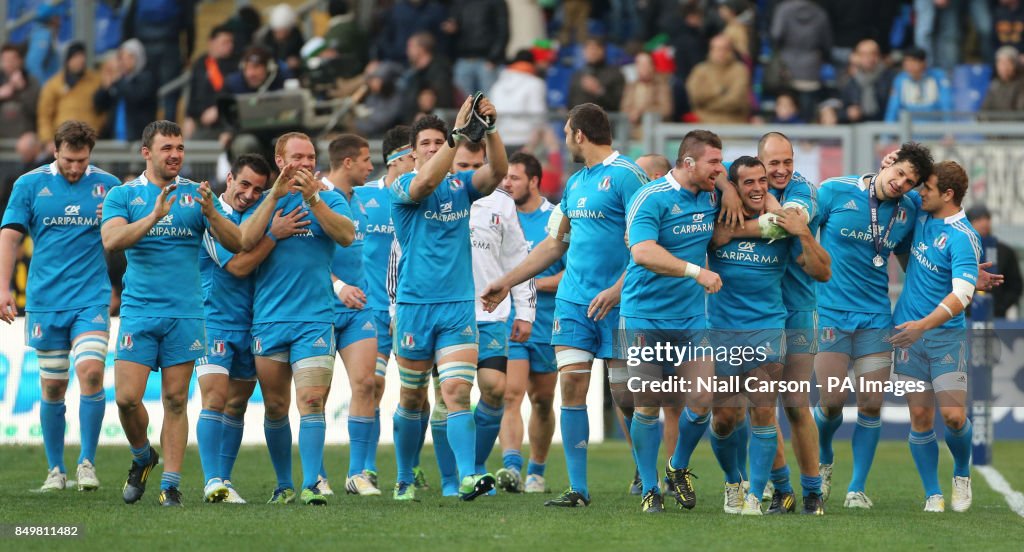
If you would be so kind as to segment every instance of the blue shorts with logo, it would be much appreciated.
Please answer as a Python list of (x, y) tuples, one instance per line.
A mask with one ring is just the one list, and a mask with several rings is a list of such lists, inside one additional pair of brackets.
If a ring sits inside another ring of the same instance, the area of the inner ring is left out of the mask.
[(478, 361), (482, 361), (489, 358), (500, 357), (508, 357), (509, 352), (508, 325), (504, 322), (478, 322), (479, 338), (479, 346)]
[(595, 358), (608, 359), (614, 358), (614, 348), (615, 338), (619, 323), (619, 308), (613, 308), (602, 320), (596, 321), (587, 316), (588, 306), (576, 304), (556, 298), (552, 332), (551, 345), (575, 348), (594, 354)]
[(509, 360), (527, 360), (529, 363), (529, 371), (535, 373), (552, 373), (557, 372), (557, 364), (553, 347), (548, 344), (529, 341), (525, 343), (513, 342), (509, 342), (508, 355)]
[(892, 351), (892, 345), (886, 340), (891, 336), (892, 326), (891, 314), (850, 312), (819, 307), (819, 352), (831, 352), (845, 354), (855, 359), (876, 353)]
[(44, 312), (31, 311), (26, 314), (25, 329), (25, 341), (28, 346), (40, 351), (69, 351), (74, 338), (86, 332), (109, 332), (109, 305), (99, 305), (79, 309)]
[(270, 357), (280, 357), (285, 361), (293, 364), (304, 359), (321, 356), (334, 356), (335, 352), (334, 330), (332, 324), (319, 322), (271, 322), (267, 323), (254, 324), (252, 330), (252, 351), (255, 356)]
[(390, 326), (391, 322), (390, 313), (386, 310), (372, 310), (373, 316), (376, 327), (377, 345), (377, 352), (386, 356), (390, 356), (392, 349), (392, 339)]
[(753, 330), (710, 330), (711, 343), (715, 349), (715, 372), (717, 377), (740, 375), (769, 363), (781, 363), (787, 353), (785, 343), (785, 331), (781, 329), (757, 329)]
[(624, 316), (620, 318), (620, 328), (616, 340), (616, 358), (632, 360), (634, 365), (639, 362), (661, 366), (663, 376), (676, 375), (679, 359), (664, 358), (660, 362), (656, 360), (649, 362), (643, 359), (645, 348), (650, 355), (657, 347), (665, 348), (670, 347), (674, 350), (691, 351), (682, 353), (685, 359), (698, 357), (694, 347), (709, 344), (706, 316), (702, 315), (680, 319), (652, 319)]
[(969, 345), (965, 330), (953, 331), (933, 330), (933, 332), (942, 332), (934, 337), (925, 336), (919, 339), (908, 349), (899, 348), (895, 350), (895, 373), (904, 376), (908, 376), (929, 383), (934, 382), (942, 376), (952, 373), (966, 373), (969, 360)]
[(377, 339), (377, 330), (373, 312), (369, 308), (360, 310), (339, 312), (336, 316), (334, 325), (336, 348), (340, 350), (363, 339)]
[(818, 311), (809, 310), (807, 311), (789, 311), (786, 321), (786, 351), (788, 355), (799, 354), (818, 354)]
[(243, 330), (229, 330), (207, 327), (207, 355), (196, 360), (196, 372), (199, 377), (209, 374), (223, 374), (234, 380), (256, 381), (256, 376), (254, 357), (251, 350), (252, 336), (251, 331)]
[(144, 365), (157, 372), (160, 368), (193, 362), (204, 355), (207, 349), (207, 344), (204, 320), (200, 318), (128, 317), (121, 317), (115, 359), (133, 362)]
[(436, 351), (452, 346), (478, 343), (478, 332), (475, 317), (475, 301), (462, 301), (433, 304), (397, 303), (394, 323), (393, 348), (396, 355), (412, 360), (424, 360), (433, 359)]

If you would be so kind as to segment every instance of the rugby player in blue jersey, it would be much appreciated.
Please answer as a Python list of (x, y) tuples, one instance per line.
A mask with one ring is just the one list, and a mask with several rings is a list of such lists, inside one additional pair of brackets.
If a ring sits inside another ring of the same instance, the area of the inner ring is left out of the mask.
[(321, 180), (327, 188), (342, 196), (350, 208), (355, 229), (355, 239), (346, 247), (337, 247), (332, 262), (333, 288), (338, 301), (335, 305), (336, 316), (334, 321), (336, 345), (348, 375), (352, 395), (350, 401), (348, 427), (350, 446), (349, 464), (345, 487), (347, 493), (363, 496), (377, 496), (381, 493), (364, 472), (373, 432), (375, 406), (375, 369), (377, 354), (377, 331), (373, 313), (367, 306), (366, 282), (363, 253), (368, 214), (362, 199), (353, 193), (356, 187), (363, 184), (373, 169), (368, 142), (355, 134), (344, 134), (333, 139), (329, 145), (330, 173)]
[(268, 233), (272, 212), (290, 212), (299, 207), (308, 214), (309, 225), (304, 231), (278, 243), (256, 271), (253, 311), (252, 348), (266, 411), (264, 426), (267, 443), (277, 478), (277, 486), (269, 502), (279, 504), (294, 502), (295, 494), (291, 473), (291, 431), (288, 417), (294, 380), (296, 402), (301, 419), (298, 439), (303, 478), (300, 499), (308, 505), (323, 505), (328, 501), (317, 484), (322, 461), (326, 427), (324, 404), (333, 374), (335, 348), (334, 319), (334, 297), (331, 280), (331, 263), (337, 245), (347, 246), (354, 240), (355, 230), (347, 204), (341, 194), (321, 191), (322, 185), (313, 175), (316, 164), (316, 148), (307, 135), (293, 131), (278, 138), (275, 148), (275, 162), (281, 172), (269, 193), (264, 195), (254, 212), (242, 225), (242, 239), (247, 244), (255, 244)]
[[(739, 390), (752, 404), (750, 411), (753, 440), (750, 444), (750, 487), (740, 506), (735, 499), (740, 493), (740, 470), (738, 450), (747, 446), (745, 440), (733, 436), (735, 425), (743, 419), (743, 412), (726, 392), (716, 399), (712, 429), (712, 448), (726, 476), (726, 512), (761, 516), (761, 496), (769, 477), (777, 446), (775, 411), (778, 394), (770, 384), (781, 380), (783, 355), (785, 351), (784, 330), (788, 312), (783, 300), (782, 284), (788, 265), (792, 262), (817, 281), (828, 281), (830, 277), (830, 258), (811, 233), (805, 216), (799, 213), (783, 213), (777, 216), (778, 222), (794, 239), (738, 238), (713, 249), (708, 267), (720, 274), (725, 283), (721, 292), (709, 299), (709, 327), (716, 330), (712, 340), (715, 344), (728, 346), (730, 353), (727, 359), (716, 358), (716, 377), (742, 376), (742, 382), (752, 382)], [(764, 210), (768, 194), (768, 175), (763, 163), (758, 158), (743, 156), (730, 165), (729, 179), (737, 188), (747, 219), (758, 218)], [(812, 508), (805, 507), (805, 513), (822, 514), (818, 495), (809, 495)], [(799, 244), (803, 252), (791, 261), (790, 248)], [(745, 347), (741, 359), (733, 352), (736, 347)], [(747, 358), (746, 349), (755, 352), (754, 359)]]
[(103, 380), (108, 341), (110, 290), (103, 253), (99, 221), (105, 194), (120, 183), (118, 179), (88, 162), (96, 139), (96, 131), (80, 121), (66, 121), (58, 127), (54, 136), (55, 161), (24, 174), (15, 181), (0, 232), (0, 319), (11, 324), (17, 315), (17, 307), (9, 286), (20, 244), (27, 234), (34, 242), (33, 259), (28, 273), (25, 331), (27, 345), (37, 350), (41, 389), (40, 420), (49, 473), (40, 491), (64, 490), (67, 480), (64, 458), (65, 414), (64, 400), (70, 377), (69, 368), (74, 364), (80, 394), (79, 421), (81, 433), (81, 450), (77, 464), (77, 486), (79, 490), (96, 490), (100, 484), (95, 471), (95, 454), (106, 403)]
[(900, 261), (907, 269), (905, 284), (892, 317), (897, 331), (891, 341), (895, 348), (895, 371), (901, 381), (915, 385), (906, 395), (911, 417), (910, 449), (925, 490), (925, 512), (943, 512), (945, 505), (938, 478), (938, 446), (933, 427), (937, 402), (944, 422), (945, 441), (953, 457), (952, 507), (955, 512), (968, 511), (972, 502), (970, 467), (972, 448), (972, 424), (966, 413), (968, 348), (964, 310), (969, 305), (977, 284), (982, 247), (980, 237), (967, 220), (961, 205), (968, 187), (968, 177), (961, 166), (951, 160), (935, 164), (935, 172), (920, 189), (922, 215), (916, 219), (909, 257), (900, 255)]
[[(503, 467), (495, 473), (498, 486), (510, 492), (542, 493), (546, 491), (545, 478), (546, 462), (555, 427), (553, 404), (557, 375), (554, 349), (550, 344), (556, 293), (564, 272), (564, 262), (560, 259), (535, 277), (537, 296), (534, 325), (526, 342), (510, 339), (505, 392), (505, 412), (502, 418), (499, 439), (503, 453)], [(515, 153), (509, 159), (509, 170), (502, 185), (516, 203), (518, 218), (530, 251), (547, 237), (547, 228), (552, 212), (556, 207), (540, 194), (539, 185), (542, 174), (541, 163), (533, 156), (526, 153)], [(521, 450), (524, 434), (521, 406), (524, 395), (529, 397), (531, 408), (528, 430), (530, 451), (524, 482)], [(510, 332), (514, 329), (510, 323)]]
[[(261, 239), (251, 251), (233, 254), (208, 235), (204, 239), (204, 247), (200, 252), (200, 266), (203, 290), (208, 350), (206, 355), (196, 361), (196, 371), (202, 399), (202, 407), (196, 429), (201, 464), (204, 472), (204, 499), (208, 502), (246, 503), (231, 484), (231, 475), (241, 442), (244, 426), (244, 414), (256, 384), (256, 373), (251, 347), (253, 288), (252, 274), (278, 242), (304, 230), (310, 223), (299, 208), (289, 213), (276, 212), (269, 234)], [(226, 190), (219, 199), (229, 219), (238, 225), (268, 187), (271, 169), (266, 160), (258, 154), (245, 154), (236, 159), (227, 178)]]
[(181, 507), (180, 472), (188, 436), (186, 404), (195, 360), (206, 352), (203, 299), (198, 256), (206, 231), (232, 253), (246, 249), (237, 226), (223, 215), (223, 208), (204, 181), (201, 185), (178, 176), (184, 161), (185, 148), (180, 126), (166, 120), (147, 124), (142, 137), (142, 152), (147, 168), (138, 178), (110, 191), (104, 201), (101, 233), (105, 250), (112, 252), (124, 250), (127, 258), (115, 368), (116, 399), (121, 421), (134, 458), (122, 493), (125, 503), (134, 503), (142, 497), (150, 471), (160, 458), (147, 439), (149, 416), (142, 400), (151, 371), (160, 371), (163, 412), (161, 443), (165, 457), (161, 484), (160, 505)]
[(843, 506), (854, 508), (870, 508), (872, 503), (865, 493), (865, 486), (881, 431), (880, 411), (884, 393), (870, 391), (866, 382), (884, 382), (890, 379), (893, 346), (887, 341), (892, 328), (891, 306), (888, 294), (888, 260), (890, 253), (902, 243), (909, 242), (920, 205), (920, 195), (908, 192), (932, 175), (933, 163), (929, 150), (917, 144), (909, 143), (901, 147), (893, 163), (874, 174), (844, 176), (826, 180), (819, 188), (820, 242), (832, 255), (834, 278), (818, 287), (819, 350), (815, 360), (815, 376), (822, 389), (819, 405), (813, 411), (818, 429), (823, 498), (829, 498), (834, 458), (832, 444), (834, 434), (842, 423), (843, 409), (848, 393), (845, 387), (826, 383), (845, 380), (851, 363), (856, 382), (858, 415), (853, 437), (853, 474)]
[[(715, 181), (722, 171), (721, 140), (708, 130), (690, 131), (680, 143), (676, 167), (635, 193), (627, 213), (627, 233), (631, 257), (626, 273), (622, 297), (620, 347), (624, 349), (650, 347), (664, 343), (681, 347), (706, 341), (705, 293), (717, 293), (723, 284), (717, 273), (706, 269), (706, 252), (714, 230), (714, 220), (719, 209)], [(636, 406), (631, 427), (633, 450), (642, 481), (641, 511), (652, 513), (664, 511), (657, 469), (658, 450), (660, 445), (659, 408), (676, 406), (681, 398), (677, 393), (652, 393), (644, 390), (643, 384), (679, 375), (693, 382), (713, 376), (713, 365), (709, 360), (657, 363), (641, 362), (639, 353), (628, 369)], [(685, 396), (687, 404), (684, 415), (677, 417), (679, 435), (665, 473), (678, 506), (692, 509), (696, 503), (688, 461), (705, 431), (710, 413), (711, 393), (693, 388)]]
[[(486, 309), (494, 309), (503, 301), (513, 286), (532, 278), (560, 260), (567, 252), (565, 273), (558, 290), (552, 332), (552, 343), (555, 347), (562, 394), (561, 430), (571, 486), (557, 498), (546, 502), (546, 506), (573, 507), (590, 505), (590, 496), (587, 483), (587, 454), (589, 427), (586, 398), (594, 358), (613, 359), (614, 334), (618, 325), (618, 306), (629, 253), (624, 243), (626, 207), (631, 197), (647, 180), (645, 173), (630, 159), (613, 150), (611, 126), (606, 113), (598, 105), (588, 103), (574, 106), (564, 127), (567, 148), (575, 161), (584, 163), (585, 167), (570, 177), (559, 207), (565, 215), (554, 234), (533, 249), (525, 261), (507, 274), (489, 285), (481, 295)], [(629, 398), (625, 388), (627, 376), (624, 360), (610, 360), (607, 364), (613, 395), (622, 408)], [(572, 225), (572, 241), (566, 241)]]
[[(448, 135), (445, 123), (436, 117), (427, 116), (414, 124), (411, 139), (417, 169), (398, 178), (391, 186), (392, 214), (397, 240), (404, 253), (399, 261), (394, 332), (394, 346), (402, 384), (400, 403), (394, 418), (398, 475), (393, 497), (397, 500), (415, 500), (413, 465), (422, 434), (421, 410), (426, 396), (431, 368), (436, 362), (442, 394), (447, 410), (447, 435), (458, 467), (460, 499), (472, 500), (494, 488), (494, 476), (476, 472), (476, 430), (470, 406), (470, 392), (475, 377), (478, 355), (469, 220), (471, 202), (491, 193), (506, 175), (507, 159), (501, 139), (493, 126), (487, 129), (485, 143), (490, 162), (479, 170), (450, 174), (457, 141), (466, 138), (459, 132)], [(456, 117), (456, 129), (464, 129), (473, 115), (473, 98), (467, 98)], [(477, 104), (477, 114), (493, 122), (498, 113), (486, 97)]]
[(394, 228), (391, 217), (390, 185), (401, 175), (413, 169), (414, 162), (409, 145), (411, 127), (400, 125), (387, 131), (383, 138), (383, 161), (386, 168), (385, 174), (379, 179), (355, 188), (355, 195), (359, 197), (367, 213), (367, 224), (365, 232), (363, 252), (363, 263), (366, 282), (366, 306), (373, 312), (377, 336), (377, 357), (375, 366), (374, 423), (365, 462), (364, 471), (370, 482), (378, 488), (376, 456), (380, 433), (380, 402), (384, 392), (386, 371), (392, 348), (392, 341), (390, 327), (389, 300), (386, 287), (389, 253), (394, 237)]

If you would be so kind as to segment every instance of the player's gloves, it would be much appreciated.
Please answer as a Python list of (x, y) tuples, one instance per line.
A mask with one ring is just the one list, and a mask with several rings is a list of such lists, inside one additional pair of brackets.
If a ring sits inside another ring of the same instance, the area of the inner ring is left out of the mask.
[(485, 117), (480, 115), (478, 111), (478, 104), (484, 97), (483, 92), (477, 92), (473, 97), (471, 114), (468, 122), (462, 127), (454, 129), (452, 133), (456, 135), (461, 135), (476, 143), (480, 142), (488, 132), (493, 132), (495, 121), (493, 117)]
[(785, 230), (777, 225), (777, 215), (770, 213), (766, 213), (758, 218), (759, 226), (762, 238), (769, 239), (769, 243), (773, 242), (776, 240), (790, 237), (790, 234)]

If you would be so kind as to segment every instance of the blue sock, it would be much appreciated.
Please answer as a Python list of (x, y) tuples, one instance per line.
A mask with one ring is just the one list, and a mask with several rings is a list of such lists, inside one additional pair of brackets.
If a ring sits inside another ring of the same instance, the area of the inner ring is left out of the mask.
[(945, 432), (945, 440), (954, 460), (953, 476), (969, 477), (972, 451), (972, 444), (973, 428), (971, 420), (967, 418), (964, 425), (957, 431), (947, 426)]
[(172, 487), (180, 488), (181, 478), (180, 473), (164, 471), (161, 476), (160, 487), (161, 491), (164, 491)]
[(374, 415), (374, 421), (370, 437), (370, 442), (366, 457), (365, 465), (365, 469), (372, 472), (377, 472), (377, 453), (380, 437), (380, 409), (376, 408)]
[(51, 470), (55, 467), (59, 467), (61, 473), (67, 473), (63, 459), (66, 424), (65, 415), (66, 409), (64, 400), (50, 401), (43, 399), (40, 406), (40, 419), (44, 441), (44, 447), (48, 462), (48, 469)]
[(819, 461), (823, 464), (833, 464), (834, 460), (833, 443), (834, 434), (843, 423), (843, 414), (841, 409), (836, 417), (829, 418), (818, 404), (813, 410), (813, 416), (818, 430), (819, 442)]
[(710, 417), (710, 411), (701, 416), (686, 407), (679, 419), (679, 437), (669, 465), (675, 469), (680, 469), (689, 467), (692, 454), (706, 431)]
[(350, 415), (348, 422), (348, 429), (350, 441), (350, 453), (348, 473), (349, 478), (362, 472), (365, 468), (366, 458), (369, 447), (374, 422), (373, 418), (354, 416)]
[(420, 467), (420, 457), (425, 441), (426, 432), (430, 426), (430, 410), (420, 411), (420, 423), (418, 443), (415, 453), (413, 467)]
[(659, 490), (659, 482), (657, 462), (661, 439), (661, 434), (658, 416), (648, 416), (635, 411), (631, 428), (632, 447), (642, 482), (644, 495), (650, 490)]
[(264, 426), (265, 438), (270, 456), (277, 480), (277, 488), (295, 489), (292, 477), (292, 434), (289, 417), (286, 415), (278, 420), (274, 420), (264, 417)]
[(938, 477), (938, 448), (937, 441), (934, 431), (918, 432), (912, 430), (908, 440), (911, 454), (923, 484), (926, 497), (941, 493)]
[(806, 497), (811, 493), (821, 495), (821, 488), (822, 480), (821, 476), (809, 476), (801, 475), (800, 479), (802, 490), (802, 496)]
[(447, 430), (447, 419), (435, 420), (430, 422), (434, 449), (441, 477), (442, 496), (453, 496), (458, 494), (459, 483), (454, 454), (448, 441)]
[(536, 463), (531, 460), (528, 462), (527, 469), (527, 475), (537, 475), (544, 478), (546, 467), (546, 463)]
[(864, 492), (866, 484), (866, 479), (872, 465), (881, 432), (881, 421), (879, 417), (871, 417), (858, 413), (857, 424), (854, 430), (852, 441), (853, 457), (853, 474), (847, 492)]
[(222, 413), (210, 410), (203, 409), (200, 413), (196, 428), (197, 437), (200, 460), (204, 475), (204, 484), (219, 476), (221, 463), (220, 458), (223, 430)]
[(784, 465), (780, 468), (772, 470), (771, 469), (770, 478), (775, 489), (783, 493), (793, 493), (794, 491), (790, 479), (790, 470), (788, 465)]
[(220, 452), (220, 477), (224, 480), (230, 480), (233, 469), (240, 447), (244, 430), (244, 419), (224, 414), (222, 419), (223, 427), (223, 431)]
[(393, 418), (397, 473), (397, 482), (413, 484), (414, 480), (413, 469), (417, 445), (419, 441), (420, 419), (421, 414), (419, 410), (408, 410), (400, 406), (396, 410)]
[(79, 415), (81, 438), (81, 449), (77, 464), (81, 464), (86, 459), (95, 465), (95, 456), (99, 437), (106, 407), (106, 395), (103, 389), (94, 394), (81, 396)]
[(317, 477), (322, 469), (326, 426), (324, 413), (301, 415), (298, 443), (303, 476), (303, 488), (309, 488), (317, 483)]
[(749, 481), (748, 470), (748, 455), (750, 439), (750, 427), (745, 416), (735, 428), (733, 433), (734, 445), (737, 456), (737, 464), (742, 480)]
[(150, 461), (151, 451), (151, 445), (148, 439), (143, 446), (137, 449), (135, 448), (130, 448), (133, 458), (133, 462), (142, 466), (146, 464)]
[[(324, 458), (321, 458), (318, 470), (317, 469), (318, 474), (318, 478), (328, 479), (328, 474), (326, 470), (326, 463)], [(301, 431), (301, 424), (300, 429)], [(301, 460), (301, 453), (300, 458)]]
[(476, 447), (475, 460), (477, 473), (487, 473), (486, 466), (486, 461), (492, 450), (500, 429), (501, 421), (504, 410), (503, 406), (494, 407), (481, 400), (477, 404), (474, 413), (474, 420), (476, 427)]
[(589, 498), (589, 492), (587, 480), (587, 449), (589, 441), (589, 418), (586, 405), (562, 406), (560, 419), (562, 439), (570, 485), (572, 489)]
[(507, 469), (514, 469), (522, 473), (523, 459), (520, 451), (516, 449), (507, 449), (503, 451), (503, 467)]
[(777, 449), (777, 433), (774, 424), (769, 426), (751, 426), (751, 431), (753, 438), (750, 443), (750, 493), (759, 498), (761, 497), (771, 473), (771, 468)]
[(449, 412), (447, 416), (447, 429), (449, 443), (456, 461), (459, 480), (468, 476), (475, 474), (476, 462), (476, 431), (473, 413), (468, 410), (454, 412)]
[(718, 435), (712, 426), (709, 432), (710, 443), (713, 453), (724, 473), (726, 482), (729, 483), (740, 483), (742, 478), (737, 465), (738, 458), (735, 449), (735, 440), (733, 436), (735, 430), (726, 435)]

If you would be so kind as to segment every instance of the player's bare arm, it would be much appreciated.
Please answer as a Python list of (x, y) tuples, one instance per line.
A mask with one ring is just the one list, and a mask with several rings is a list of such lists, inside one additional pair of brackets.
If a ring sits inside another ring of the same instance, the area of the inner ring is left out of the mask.
[(241, 237), (244, 250), (251, 250), (263, 237), (266, 229), (278, 201), (289, 193), (296, 173), (300, 167), (299, 163), (293, 161), (284, 167), (274, 184), (269, 191), (267, 197), (257, 208), (253, 215), (241, 224)]
[(332, 210), (319, 196), (320, 182), (307, 169), (296, 172), (294, 188), (302, 194), (311, 212), (325, 232), (332, 240), (344, 247), (350, 246), (355, 237), (355, 227), (352, 220)]
[[(9, 227), (0, 230), (0, 282), (10, 282), (12, 276), (16, 258), (18, 254), (19, 245), (24, 237), (23, 233)], [(0, 290), (0, 319), (10, 324), (17, 317), (17, 306), (9, 285), (1, 285)]]
[(538, 292), (555, 293), (557, 292), (558, 288), (564, 274), (564, 270), (553, 275), (535, 279), (535, 287)]
[(620, 304), (622, 288), (624, 284), (625, 272), (624, 270), (618, 280), (610, 287), (602, 291), (593, 299), (588, 307), (587, 316), (592, 318), (598, 321), (604, 319), (611, 310)]
[(269, 234), (273, 236), (265, 235), (251, 250), (240, 253), (231, 258), (224, 268), (235, 277), (244, 278), (253, 272), (267, 257), (276, 245), (277, 241), (289, 238), (294, 235), (305, 231), (305, 227), (312, 223), (306, 218), (308, 213), (298, 206), (286, 215), (279, 209), (273, 217)]
[[(408, 196), (414, 201), (419, 202), (433, 193), (448, 173), (452, 165), (457, 148), (444, 143), (434, 155), (419, 168), (409, 186)], [(456, 118), (455, 127), (463, 127), (469, 119), (472, 106), (472, 97), (467, 97)], [(474, 177), (474, 187), (477, 181)], [(505, 163), (507, 172), (507, 160)]]
[[(535, 276), (556, 262), (562, 257), (568, 248), (568, 244), (562, 240), (550, 237), (546, 238), (531, 251), (523, 262), (497, 281), (490, 283), (481, 295), (483, 307), (487, 312), (492, 312), (504, 299), (510, 292), (511, 288)], [(569, 232), (570, 219), (564, 217), (560, 223), (558, 235), (563, 236)]]
[(803, 252), (797, 259), (798, 265), (809, 275), (817, 281), (826, 282), (831, 278), (831, 258), (815, 239), (806, 223), (806, 217), (798, 210), (787, 210), (780, 213), (776, 219), (776, 223), (794, 237), (800, 240)]
[(233, 253), (239, 253), (242, 249), (241, 233), (239, 227), (222, 215), (216, 208), (214, 203), (215, 199), (207, 181), (205, 181), (200, 184), (198, 201), (201, 206), (203, 214), (209, 222), (211, 235), (229, 251)]
[(638, 264), (657, 274), (671, 276), (680, 278), (687, 277), (693, 278), (704, 288), (707, 293), (717, 293), (722, 287), (721, 279), (718, 274), (712, 271), (678, 258), (673, 255), (653, 240), (648, 240), (636, 244), (630, 249), (634, 261)]
[(104, 222), (101, 228), (101, 234), (104, 249), (109, 252), (121, 251), (133, 246), (147, 234), (162, 218), (168, 214), (176, 198), (172, 193), (177, 189), (177, 184), (172, 183), (165, 186), (158, 195), (151, 213), (137, 221), (130, 223), (123, 217), (111, 218)]

